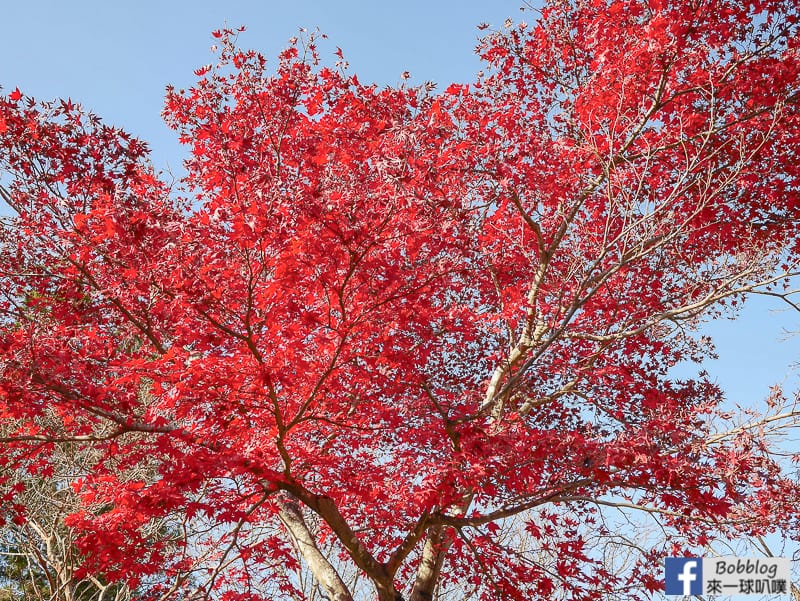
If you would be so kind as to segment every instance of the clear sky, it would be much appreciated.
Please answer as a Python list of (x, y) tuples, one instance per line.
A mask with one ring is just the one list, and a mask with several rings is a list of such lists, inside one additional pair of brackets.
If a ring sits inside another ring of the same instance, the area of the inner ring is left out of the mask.
[(178, 156), (177, 141), (160, 120), (165, 85), (186, 86), (195, 81), (194, 69), (212, 61), (213, 29), (246, 25), (247, 31), (239, 39), (242, 46), (255, 48), (272, 59), (301, 28), (318, 28), (329, 37), (328, 59), (339, 45), (360, 80), (395, 85), (405, 70), (412, 72), (411, 83), (471, 81), (480, 64), (473, 51), (478, 38), (477, 24), (485, 21), (500, 26), (507, 17), (521, 18), (518, 0), (406, 0), (402, 1), (248, 0), (32, 0), (16, 2), (8, 0), (0, 3), (3, 13), (0, 28), (0, 84), (7, 90), (16, 86), (36, 98), (72, 97), (107, 120), (150, 142), (157, 166)]
[[(25, 93), (40, 98), (71, 97), (109, 121), (150, 142), (156, 168), (170, 167), (179, 172), (181, 152), (175, 137), (159, 119), (165, 85), (186, 86), (194, 80), (193, 70), (211, 61), (212, 29), (245, 25), (248, 30), (239, 38), (242, 46), (256, 48), (271, 59), (300, 28), (319, 28), (329, 36), (328, 58), (338, 45), (360, 80), (394, 85), (405, 70), (412, 72), (412, 82), (436, 81), (443, 88), (452, 81), (469, 82), (480, 67), (473, 50), (478, 37), (477, 25), (483, 21), (499, 27), (507, 17), (533, 19), (532, 13), (520, 14), (521, 0), (411, 0), (401, 1), (237, 0), (211, 2), (207, 0), (30, 0), (26, 2), (6, 0), (0, 4), (3, 14), (0, 37), (0, 84), (7, 91), (17, 86)], [(792, 364), (800, 360), (800, 336), (782, 342), (784, 329), (800, 331), (800, 315), (786, 310), (776, 299), (757, 299), (745, 311), (742, 320), (712, 323), (707, 330), (716, 337), (720, 359), (705, 366), (726, 390), (731, 401), (748, 404), (765, 396), (771, 384), (783, 382), (791, 389), (798, 388), (798, 376), (790, 374)], [(679, 371), (687, 375), (697, 368)]]

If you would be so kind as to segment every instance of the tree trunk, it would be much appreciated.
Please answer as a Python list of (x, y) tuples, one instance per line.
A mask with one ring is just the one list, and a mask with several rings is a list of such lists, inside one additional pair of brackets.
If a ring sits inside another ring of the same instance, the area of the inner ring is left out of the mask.
[(286, 501), (280, 511), (279, 517), (289, 532), (296, 547), (308, 565), (315, 579), (324, 590), (331, 601), (353, 601), (352, 595), (336, 570), (318, 549), (316, 542), (307, 525), (299, 507), (294, 501)]
[(440, 526), (430, 531), (424, 545), (413, 589), (411, 594), (410, 601), (432, 601), (435, 588), (439, 578), (448, 546), (445, 540), (445, 528)]
[(404, 601), (402, 594), (397, 591), (391, 583), (387, 585), (377, 584), (376, 582), (376, 587), (378, 594), (378, 601)]

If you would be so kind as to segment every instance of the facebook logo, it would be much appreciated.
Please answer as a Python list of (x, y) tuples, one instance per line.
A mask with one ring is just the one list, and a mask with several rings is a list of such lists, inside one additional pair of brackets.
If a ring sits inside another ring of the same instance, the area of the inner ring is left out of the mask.
[(665, 586), (667, 595), (700, 595), (703, 593), (702, 558), (673, 558), (669, 557), (665, 559)]

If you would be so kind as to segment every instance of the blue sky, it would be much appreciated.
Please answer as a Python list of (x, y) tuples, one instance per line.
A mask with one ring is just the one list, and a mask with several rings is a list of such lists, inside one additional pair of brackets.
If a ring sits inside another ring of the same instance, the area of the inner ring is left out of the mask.
[(499, 26), (508, 17), (521, 18), (518, 0), (457, 0), (369, 2), (327, 2), (323, 0), (272, 1), (242, 0), (217, 1), (95, 0), (33, 0), (3, 3), (4, 23), (0, 37), (0, 83), (6, 90), (19, 86), (24, 92), (39, 98), (72, 97), (112, 123), (123, 127), (151, 143), (157, 165), (177, 157), (177, 141), (160, 120), (165, 85), (186, 86), (196, 79), (192, 70), (211, 61), (212, 30), (245, 25), (248, 31), (239, 39), (243, 46), (255, 48), (272, 59), (300, 29), (318, 27), (329, 36), (329, 59), (338, 45), (361, 80), (394, 85), (405, 70), (412, 72), (412, 83), (430, 80), (439, 82), (470, 81), (480, 66), (473, 51), (478, 37), (477, 25), (485, 21)]
[[(165, 85), (186, 86), (194, 80), (193, 70), (211, 61), (212, 29), (245, 25), (248, 31), (239, 38), (242, 45), (255, 48), (272, 58), (300, 28), (319, 28), (329, 36), (328, 58), (338, 45), (361, 80), (394, 85), (405, 70), (412, 72), (412, 82), (437, 81), (442, 88), (452, 81), (469, 81), (480, 67), (473, 50), (478, 37), (477, 25), (483, 21), (499, 27), (507, 17), (533, 19), (533, 14), (520, 15), (521, 0), (420, 0), (380, 2), (271, 1), (186, 1), (33, 0), (5, 3), (0, 42), (0, 83), (6, 91), (18, 86), (25, 93), (43, 99), (67, 96), (150, 143), (155, 165), (179, 171), (181, 153), (176, 138), (159, 119)], [(720, 359), (705, 366), (728, 393), (730, 401), (748, 404), (765, 396), (771, 384), (785, 382), (788, 388), (798, 387), (798, 376), (790, 373), (792, 364), (800, 359), (800, 336), (783, 341), (783, 329), (800, 330), (800, 315), (786, 311), (776, 299), (755, 299), (745, 310), (742, 320), (712, 323), (707, 329), (717, 340)], [(696, 367), (678, 370), (684, 376), (696, 371)]]

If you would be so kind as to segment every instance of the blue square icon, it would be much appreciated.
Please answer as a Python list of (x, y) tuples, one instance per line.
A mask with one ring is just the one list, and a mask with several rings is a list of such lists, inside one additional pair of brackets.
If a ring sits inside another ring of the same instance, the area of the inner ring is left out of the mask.
[(667, 595), (701, 595), (703, 591), (702, 558), (689, 557), (685, 558), (675, 558), (669, 557), (665, 559), (665, 591)]

